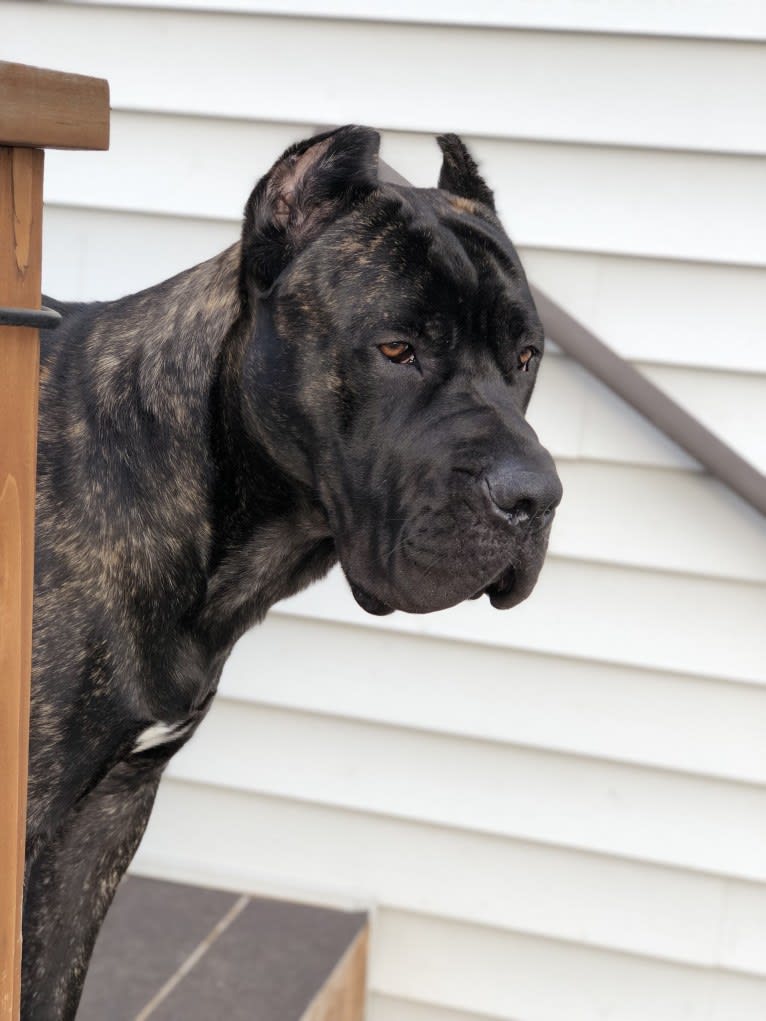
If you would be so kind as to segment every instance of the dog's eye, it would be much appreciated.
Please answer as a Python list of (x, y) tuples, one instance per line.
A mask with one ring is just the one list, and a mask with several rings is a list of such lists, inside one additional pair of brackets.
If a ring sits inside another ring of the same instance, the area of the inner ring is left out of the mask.
[(518, 358), (518, 367), (521, 371), (528, 372), (531, 363), (534, 358), (539, 352), (535, 347), (527, 346), (520, 351)]
[(398, 341), (393, 341), (379, 345), (379, 349), (389, 360), (398, 364), (413, 364), (415, 361), (415, 352), (413, 347), (409, 343)]

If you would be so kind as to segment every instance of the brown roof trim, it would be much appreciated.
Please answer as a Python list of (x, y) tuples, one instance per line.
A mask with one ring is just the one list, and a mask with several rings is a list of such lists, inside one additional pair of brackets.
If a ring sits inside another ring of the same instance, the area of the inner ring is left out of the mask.
[[(693, 457), (714, 477), (721, 481), (762, 514), (766, 515), (766, 477), (690, 414), (537, 287), (530, 285), (547, 336), (568, 355), (577, 361), (686, 452)], [(380, 176), (382, 180), (401, 185), (411, 185), (408, 181), (384, 162), (380, 160)]]

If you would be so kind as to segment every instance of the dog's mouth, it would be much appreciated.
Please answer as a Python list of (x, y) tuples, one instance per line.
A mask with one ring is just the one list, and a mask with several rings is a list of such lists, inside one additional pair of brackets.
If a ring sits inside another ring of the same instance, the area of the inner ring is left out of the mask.
[(479, 592), (474, 598), (486, 594), (490, 602), (495, 609), (506, 609), (515, 605), (519, 600), (515, 598), (517, 575), (514, 565), (509, 565), (494, 582)]
[[(516, 606), (528, 597), (533, 589), (537, 578), (538, 571), (534, 569), (525, 569), (512, 564), (507, 566), (492, 582), (465, 598), (474, 600), (486, 595), (494, 608), (500, 610), (509, 609)], [(397, 608), (374, 595), (366, 589), (349, 579), (352, 594), (361, 608), (372, 615), (383, 616), (390, 614)], [(414, 612), (429, 612), (427, 609)]]
[(395, 608), (389, 605), (367, 591), (357, 584), (350, 582), (351, 591), (359, 606), (367, 612), (373, 615), (379, 616), (383, 616), (391, 614)]

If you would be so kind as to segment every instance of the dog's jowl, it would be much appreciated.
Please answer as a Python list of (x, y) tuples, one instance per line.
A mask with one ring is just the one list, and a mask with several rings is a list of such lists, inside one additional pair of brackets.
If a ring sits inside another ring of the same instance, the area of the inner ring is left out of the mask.
[(204, 718), (232, 644), (277, 602), (319, 578), (338, 560), (359, 605), (370, 613), (435, 611), (486, 594), (495, 608), (510, 608), (530, 595), (540, 570), (561, 488), (551, 459), (524, 418), (543, 350), (543, 332), (516, 252), (496, 216), (492, 194), (458, 137), (442, 137), (443, 163), (437, 189), (417, 189), (380, 183), (376, 172), (379, 135), (369, 128), (349, 127), (294, 145), (260, 181), (246, 204), (241, 241), (221, 255), (141, 293), (112, 302), (77, 305), (47, 301), (64, 315), (63, 326), (43, 339), (38, 496), (33, 695), (23, 962), (23, 1017), (28, 1021), (73, 1019), (94, 940), (117, 884), (143, 834), (163, 767)]

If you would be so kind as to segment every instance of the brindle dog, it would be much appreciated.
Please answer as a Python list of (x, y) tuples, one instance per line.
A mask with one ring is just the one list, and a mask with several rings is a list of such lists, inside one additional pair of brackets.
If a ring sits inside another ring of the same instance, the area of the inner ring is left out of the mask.
[(210, 261), (136, 295), (107, 303), (57, 305), (65, 322), (44, 338), (40, 421), (33, 693), (23, 963), (23, 1018), (29, 1021), (73, 1019), (98, 928), (146, 826), (163, 768), (205, 717), (232, 644), (277, 602), (319, 578), (339, 559), (357, 601), (369, 613), (434, 611), (486, 593), (495, 608), (511, 607), (530, 595), (540, 569), (561, 487), (551, 459), (524, 418), (543, 349), (543, 332), (516, 252), (496, 216), (492, 194), (459, 138), (442, 136), (443, 165), (436, 190), (381, 184), (377, 172), (378, 134), (352, 125), (294, 145), (258, 183), (246, 205), (241, 242)]

